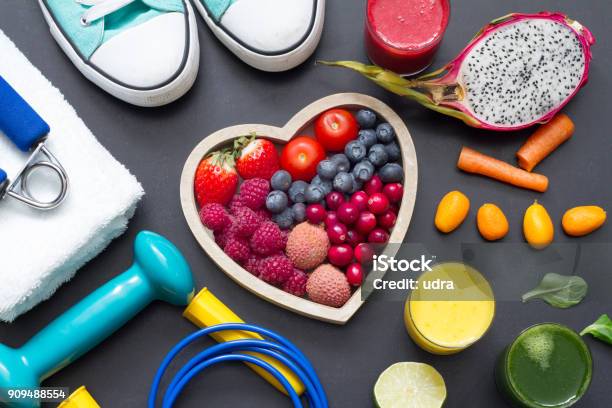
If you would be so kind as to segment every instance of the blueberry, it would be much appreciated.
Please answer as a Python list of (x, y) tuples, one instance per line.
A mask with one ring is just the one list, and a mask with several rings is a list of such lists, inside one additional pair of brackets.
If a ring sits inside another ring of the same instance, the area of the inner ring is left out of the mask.
[(322, 187), (325, 195), (332, 191), (333, 186), (332, 185), (332, 181), (330, 180), (323, 179), (318, 175), (317, 175), (312, 179), (311, 183), (319, 186)]
[(292, 209), (288, 207), (279, 214), (274, 214), (272, 219), (280, 228), (285, 230), (291, 228), (293, 224), (293, 214)]
[(404, 177), (404, 173), (402, 168), (399, 164), (395, 163), (388, 163), (381, 168), (378, 173), (383, 183), (391, 183), (402, 182)]
[(351, 162), (355, 163), (361, 161), (365, 157), (367, 153), (367, 149), (365, 145), (359, 141), (354, 140), (346, 144), (345, 149), (345, 154)]
[(373, 128), (377, 120), (376, 114), (372, 111), (367, 109), (360, 109), (356, 114), (356, 119), (362, 129)]
[(299, 223), (305, 221), (306, 217), (305, 211), (306, 209), (306, 205), (302, 203), (296, 203), (291, 207), (293, 218), (293, 220), (297, 223)]
[(330, 158), (330, 160), (336, 163), (338, 172), (348, 172), (350, 169), (351, 165), (349, 160), (346, 155), (339, 153), (340, 154), (336, 154)]
[(363, 182), (367, 181), (371, 179), (374, 173), (374, 166), (367, 160), (362, 160), (361, 162), (357, 163), (354, 167), (352, 171), (352, 175), (358, 180)]
[(277, 170), (272, 176), (270, 180), (272, 190), (280, 190), (286, 192), (289, 188), (292, 182), (291, 174), (285, 170)]
[(351, 174), (352, 183), (352, 187), (350, 192), (348, 193), (352, 194), (362, 189), (363, 185), (363, 182), (354, 177), (355, 176)]
[(316, 203), (320, 201), (324, 198), (325, 194), (323, 187), (320, 185), (315, 184), (311, 184), (306, 188), (305, 195), (305, 199), (307, 203)]
[(353, 188), (353, 179), (352, 175), (346, 172), (339, 172), (335, 177), (333, 182), (333, 186), (334, 190), (344, 193), (350, 193)]
[(363, 129), (359, 131), (358, 138), (357, 140), (364, 144), (367, 148), (369, 148), (376, 143), (377, 143), (377, 140), (376, 131), (372, 129)]
[(388, 162), (388, 155), (383, 144), (376, 144), (370, 148), (368, 154), (368, 159), (375, 167), (380, 167), (384, 165)]
[(400, 160), (401, 156), (401, 151), (399, 146), (396, 142), (392, 142), (390, 143), (385, 145), (385, 150), (387, 154), (389, 162), (390, 161), (396, 161)]
[(393, 127), (388, 123), (382, 123), (378, 125), (376, 129), (377, 137), (380, 143), (388, 143), (392, 142), (395, 138), (395, 133)]
[(308, 186), (307, 182), (300, 180), (298, 180), (293, 182), (289, 188), (288, 193), (290, 200), (294, 203), (303, 203), (305, 200), (305, 196), (304, 198), (305, 191)]
[(278, 190), (274, 190), (267, 195), (266, 202), (266, 208), (271, 212), (276, 214), (280, 213), (286, 209), (288, 204), (288, 199), (286, 194), (282, 191)]
[(323, 160), (318, 163), (317, 168), (317, 174), (322, 178), (328, 180), (332, 180), (338, 171), (338, 164), (331, 160)]

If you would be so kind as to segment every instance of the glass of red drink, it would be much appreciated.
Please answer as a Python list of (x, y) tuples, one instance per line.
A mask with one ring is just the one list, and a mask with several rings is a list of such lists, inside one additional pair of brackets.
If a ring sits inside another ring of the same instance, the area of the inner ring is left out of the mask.
[(427, 68), (431, 63), (444, 35), (450, 15), (450, 7), (449, 0), (368, 0), (367, 4), (365, 28), (365, 42), (368, 55), (373, 63), (402, 75), (413, 75)]

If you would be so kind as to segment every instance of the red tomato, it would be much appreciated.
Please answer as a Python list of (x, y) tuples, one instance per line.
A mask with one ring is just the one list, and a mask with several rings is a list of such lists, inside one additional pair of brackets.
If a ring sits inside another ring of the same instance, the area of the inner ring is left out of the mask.
[(315, 122), (314, 127), (315, 134), (317, 139), (324, 147), (328, 151), (334, 152), (343, 151), (345, 146), (348, 142), (357, 138), (359, 127), (358, 123), (351, 113), (343, 109), (331, 109), (320, 115)]
[(310, 182), (316, 174), (317, 164), (322, 160), (326, 158), (326, 154), (322, 145), (316, 140), (307, 136), (299, 136), (294, 138), (286, 144), (281, 153), (281, 167), (289, 172), (294, 180), (301, 180)]

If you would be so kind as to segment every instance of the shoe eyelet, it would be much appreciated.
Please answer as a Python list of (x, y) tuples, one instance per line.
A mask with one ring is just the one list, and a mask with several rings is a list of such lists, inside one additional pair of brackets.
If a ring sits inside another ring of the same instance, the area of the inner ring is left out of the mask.
[(91, 26), (90, 25), (90, 23), (82, 16), (80, 19), (80, 24), (85, 27)]

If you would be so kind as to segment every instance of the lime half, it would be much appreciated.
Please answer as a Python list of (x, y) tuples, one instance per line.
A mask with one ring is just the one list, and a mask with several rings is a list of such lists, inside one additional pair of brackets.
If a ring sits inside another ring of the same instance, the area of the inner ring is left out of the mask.
[(382, 408), (441, 408), (446, 398), (446, 388), (444, 380), (438, 371), (433, 367), (427, 364), (414, 362), (401, 362), (392, 365), (381, 373), (374, 387), (374, 397), (377, 407)]

